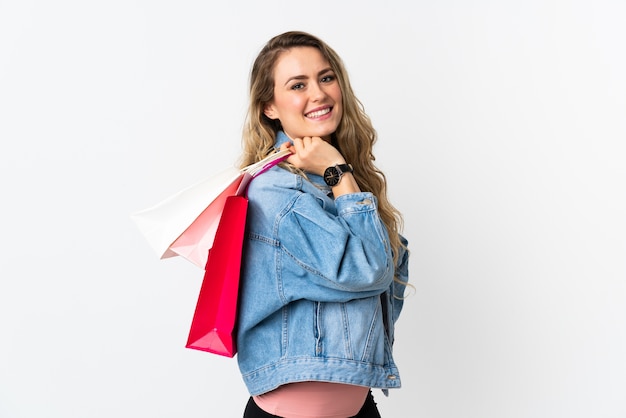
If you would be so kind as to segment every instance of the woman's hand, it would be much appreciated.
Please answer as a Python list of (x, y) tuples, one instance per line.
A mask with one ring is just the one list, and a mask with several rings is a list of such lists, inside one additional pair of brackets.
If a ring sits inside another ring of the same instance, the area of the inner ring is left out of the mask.
[(319, 137), (293, 138), (293, 144), (287, 142), (281, 145), (281, 150), (290, 148), (293, 154), (286, 161), (305, 171), (320, 175), (323, 175), (326, 168), (338, 164), (345, 164), (346, 161), (336, 148)]
[[(346, 161), (336, 148), (319, 137), (304, 137), (293, 139), (293, 144), (289, 142), (281, 144), (281, 150), (286, 149), (290, 149), (293, 153), (286, 161), (305, 171), (323, 176), (325, 169), (338, 164), (345, 164)], [(344, 194), (361, 192), (359, 187), (351, 173), (344, 173), (343, 177), (337, 185), (332, 187), (333, 194), (335, 198)]]

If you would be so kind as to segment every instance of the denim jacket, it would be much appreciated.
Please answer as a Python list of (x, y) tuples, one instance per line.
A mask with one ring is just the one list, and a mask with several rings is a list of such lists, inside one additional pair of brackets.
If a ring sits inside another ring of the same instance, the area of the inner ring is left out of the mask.
[[(394, 266), (387, 230), (379, 217), (375, 195), (368, 192), (349, 194), (333, 199), (321, 176), (307, 174), (308, 179), (279, 167), (274, 167), (257, 177), (249, 184), (247, 194), (249, 201), (246, 235), (242, 260), (237, 340), (238, 362), (243, 379), (251, 395), (258, 395), (287, 383), (310, 380), (351, 384), (384, 389), (400, 387), (401, 383), (398, 370), (392, 356), (395, 323), (401, 310), (404, 285), (393, 280), (394, 270), (402, 281), (408, 280), (408, 252), (401, 250), (398, 265)], [(288, 139), (284, 134), (279, 133), (278, 144)]]

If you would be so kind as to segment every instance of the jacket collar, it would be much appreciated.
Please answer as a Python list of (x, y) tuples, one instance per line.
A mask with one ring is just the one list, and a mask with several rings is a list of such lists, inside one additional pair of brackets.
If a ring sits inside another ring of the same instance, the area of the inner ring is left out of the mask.
[(276, 149), (280, 148), (281, 144), (282, 144), (289, 141), (290, 142), (292, 142), (290, 138), (283, 132), (285, 131), (278, 131), (278, 132), (276, 136), (275, 147)]

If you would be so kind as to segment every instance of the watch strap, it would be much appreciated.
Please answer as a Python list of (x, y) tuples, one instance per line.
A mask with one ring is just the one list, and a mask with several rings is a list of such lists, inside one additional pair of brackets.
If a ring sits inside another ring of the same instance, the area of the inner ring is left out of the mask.
[(337, 164), (335, 167), (337, 168), (340, 174), (340, 176), (345, 173), (352, 173), (353, 171), (353, 167), (349, 164)]

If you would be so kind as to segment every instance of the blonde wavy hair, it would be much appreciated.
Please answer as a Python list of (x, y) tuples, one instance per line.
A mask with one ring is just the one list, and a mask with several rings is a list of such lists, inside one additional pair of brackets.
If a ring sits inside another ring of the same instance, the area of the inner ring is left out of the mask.
[(339, 55), (322, 40), (306, 32), (290, 31), (276, 36), (269, 40), (258, 55), (251, 70), (249, 92), (249, 106), (243, 130), (243, 153), (240, 160), (241, 168), (258, 161), (273, 152), (277, 133), (282, 129), (280, 121), (268, 118), (263, 111), (266, 104), (272, 101), (274, 89), (274, 66), (282, 53), (294, 47), (313, 47), (319, 50), (329, 63), (336, 76), (342, 92), (343, 116), (336, 131), (332, 136), (332, 143), (354, 168), (353, 174), (362, 191), (369, 191), (377, 197), (379, 214), (389, 233), (391, 247), (396, 261), (402, 244), (399, 237), (403, 221), (401, 214), (389, 201), (387, 195), (387, 182), (384, 173), (374, 165), (373, 147), (377, 139), (377, 134), (362, 104), (355, 95), (349, 81), (347, 72)]

